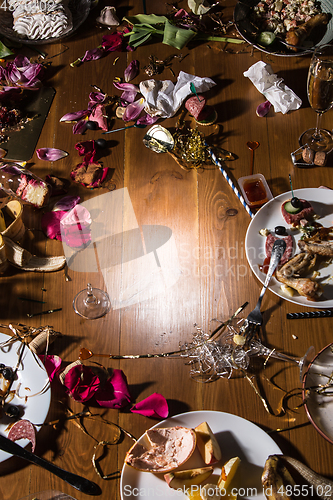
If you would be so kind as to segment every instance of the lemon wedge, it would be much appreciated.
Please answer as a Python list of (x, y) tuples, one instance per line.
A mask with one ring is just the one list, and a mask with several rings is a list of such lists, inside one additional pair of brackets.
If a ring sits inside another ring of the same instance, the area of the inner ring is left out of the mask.
[(218, 485), (221, 490), (227, 490), (236, 472), (241, 461), (239, 457), (234, 457), (232, 458), (226, 462), (222, 468), (221, 474), (218, 480)]

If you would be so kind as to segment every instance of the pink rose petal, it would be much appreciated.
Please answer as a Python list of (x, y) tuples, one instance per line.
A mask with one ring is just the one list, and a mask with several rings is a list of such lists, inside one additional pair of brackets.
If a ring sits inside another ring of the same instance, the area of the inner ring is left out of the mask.
[(131, 400), (130, 395), (126, 377), (123, 371), (118, 369), (115, 369), (112, 374), (112, 375), (107, 381), (103, 388), (102, 388), (96, 392), (95, 397), (96, 402), (102, 407), (113, 408), (121, 408), (129, 404)]
[(62, 363), (62, 359), (59, 356), (55, 355), (40, 355), (39, 357), (43, 363), (47, 372), (50, 382), (54, 379), (56, 374), (59, 370), (60, 367)]
[(62, 240), (61, 234), (60, 223), (63, 217), (67, 215), (67, 211), (58, 210), (60, 211), (53, 212), (55, 211), (47, 212), (42, 216), (41, 223), (42, 230), (47, 237), (51, 239), (56, 239), (60, 241)]
[(92, 370), (84, 365), (77, 365), (72, 367), (69, 372), (65, 375), (64, 382), (65, 387), (68, 389), (69, 393), (74, 400), (80, 402), (85, 402), (90, 400), (94, 395), (98, 389), (100, 385), (100, 381), (98, 377), (94, 374)]
[(92, 112), (89, 117), (89, 120), (97, 123), (98, 127), (104, 131), (108, 131), (108, 128), (106, 114), (104, 105), (100, 104), (96, 105), (98, 106), (95, 106)]
[(153, 394), (149, 396), (140, 402), (134, 405), (130, 410), (131, 412), (140, 414), (149, 417), (166, 419), (168, 417), (169, 411), (168, 405), (166, 399), (161, 394), (157, 393), (153, 393)]

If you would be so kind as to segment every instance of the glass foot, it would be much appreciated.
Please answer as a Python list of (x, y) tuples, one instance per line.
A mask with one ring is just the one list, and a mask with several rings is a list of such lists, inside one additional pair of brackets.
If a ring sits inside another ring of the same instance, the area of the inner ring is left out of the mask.
[(333, 149), (333, 136), (331, 132), (325, 129), (320, 129), (319, 134), (316, 134), (316, 128), (311, 128), (306, 131), (300, 136), (299, 141), (300, 146), (307, 146), (314, 151), (323, 151), (327, 153)]
[(109, 311), (111, 304), (107, 293), (97, 288), (92, 288), (90, 284), (88, 284), (87, 289), (80, 291), (75, 297), (73, 301), (73, 307), (76, 313), (82, 317), (89, 319), (95, 319), (99, 318), (103, 316)]

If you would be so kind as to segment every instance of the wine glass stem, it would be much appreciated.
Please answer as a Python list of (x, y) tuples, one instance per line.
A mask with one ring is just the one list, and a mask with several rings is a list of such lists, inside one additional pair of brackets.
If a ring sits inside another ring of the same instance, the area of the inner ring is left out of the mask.
[(89, 304), (94, 303), (96, 302), (96, 298), (93, 293), (91, 284), (89, 283), (88, 282), (87, 289), (87, 296), (85, 300), (86, 303)]
[(271, 355), (271, 357), (285, 361), (294, 363), (299, 364), (299, 359), (287, 355), (281, 352), (275, 351), (273, 351)]
[(320, 126), (322, 114), (317, 112), (316, 115), (317, 113), (316, 125), (314, 137), (317, 139), (320, 138), (321, 134), (320, 133)]

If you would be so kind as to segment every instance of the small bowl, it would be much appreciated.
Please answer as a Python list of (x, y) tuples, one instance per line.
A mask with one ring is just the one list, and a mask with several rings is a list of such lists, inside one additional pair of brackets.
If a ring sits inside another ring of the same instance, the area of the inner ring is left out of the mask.
[(253, 175), (245, 176), (238, 179), (238, 183), (244, 198), (246, 202), (250, 208), (258, 208), (260, 207), (273, 198), (272, 194), (265, 178), (262, 174), (255, 174)]
[(91, 0), (69, 0), (68, 7), (72, 15), (72, 28), (62, 34), (58, 37), (53, 37), (42, 39), (31, 39), (19, 35), (13, 28), (13, 18), (12, 13), (8, 8), (4, 10), (0, 10), (0, 34), (8, 39), (18, 43), (30, 45), (39, 45), (58, 42), (72, 35), (82, 24), (87, 18), (91, 8)]

